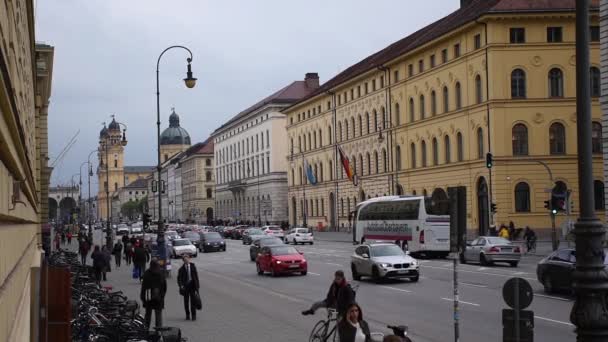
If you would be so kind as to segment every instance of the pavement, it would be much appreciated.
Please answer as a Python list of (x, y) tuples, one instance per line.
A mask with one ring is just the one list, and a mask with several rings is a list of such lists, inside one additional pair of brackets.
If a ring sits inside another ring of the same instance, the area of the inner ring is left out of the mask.
[[(193, 260), (199, 272), (203, 310), (199, 312), (197, 321), (186, 321), (181, 297), (178, 293), (176, 281), (177, 269), (181, 262), (174, 259), (172, 276), (168, 281), (168, 291), (163, 319), (166, 326), (178, 326), (190, 341), (228, 341), (271, 342), (307, 341), (313, 325), (326, 314), (322, 309), (314, 316), (302, 316), (300, 312), (325, 296), (336, 269), (344, 269), (350, 279), (350, 256), (354, 249), (352, 245), (338, 241), (324, 240), (332, 236), (315, 233), (316, 243), (311, 246), (298, 246), (308, 260), (310, 270), (306, 276), (288, 276), (275, 278), (257, 275), (254, 263), (249, 261), (248, 254), (249, 246), (244, 246), (241, 241), (227, 240), (227, 252), (201, 253)], [(573, 298), (544, 294), (535, 274), (537, 258), (525, 256), (517, 268), (502, 266), (484, 267), (472, 264), (459, 265), (460, 317), (461, 340), (471, 342), (499, 341), (502, 335), (501, 310), (506, 307), (502, 300), (502, 285), (510, 277), (522, 277), (531, 283), (535, 296), (529, 309), (535, 312), (535, 341), (575, 341), (574, 327), (568, 322)], [(453, 266), (451, 260), (421, 260), (421, 280), (416, 283), (398, 280), (377, 284), (365, 279), (355, 283), (360, 285), (356, 298), (362, 307), (363, 315), (374, 331), (389, 333), (386, 324), (404, 324), (410, 327), (410, 337), (417, 342), (444, 342), (453, 339)], [(108, 282), (117, 290), (123, 290), (130, 298), (139, 299), (140, 282), (131, 278), (131, 268), (124, 265), (108, 274)], [(96, 231), (96, 242), (100, 237)]]

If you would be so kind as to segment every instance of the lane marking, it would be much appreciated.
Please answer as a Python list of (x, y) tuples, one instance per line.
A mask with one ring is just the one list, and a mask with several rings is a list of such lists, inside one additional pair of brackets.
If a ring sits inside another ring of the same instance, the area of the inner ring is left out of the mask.
[(340, 267), (344, 265), (340, 264), (327, 262), (324, 263), (328, 265), (340, 266)]
[(312, 272), (307, 271), (309, 272), (306, 273), (318, 276), (322, 275), (321, 274)]
[(485, 288), (489, 287), (485, 285), (471, 284), (473, 283), (460, 282), (460, 284), (461, 284), (469, 286), (477, 287), (481, 288)]
[(536, 294), (535, 292), (534, 296), (536, 297), (536, 296), (540, 297), (553, 299), (563, 301), (571, 302), (572, 300), (570, 299), (558, 297), (546, 295), (540, 294)]
[[(473, 302), (468, 302), (460, 300), (459, 299), (459, 303), (470, 305), (478, 307), (480, 306), (480, 304), (472, 303)], [(443, 297), (440, 299), (448, 301), (453, 302), (453, 300), (454, 299), (450, 298)]]
[(404, 289), (397, 288), (389, 286), (381, 286), (379, 287), (384, 288), (397, 291), (408, 293), (411, 293), (412, 291)]
[(572, 323), (566, 322), (561, 321), (547, 318), (546, 317), (538, 316), (535, 315), (534, 317), (538, 319), (547, 321), (560, 324), (571, 326), (575, 326)]
[[(511, 275), (499, 274), (495, 273), (491, 273), (475, 271), (461, 270), (458, 272), (473, 273), (488, 275), (497, 276), (501, 277), (510, 278), (513, 276)], [(438, 267), (434, 266), (424, 265), (424, 268), (441, 269), (439, 270), (453, 271), (453, 269), (451, 268)], [(537, 282), (538, 282), (538, 279), (526, 277), (521, 277), (521, 278), (532, 281)]]

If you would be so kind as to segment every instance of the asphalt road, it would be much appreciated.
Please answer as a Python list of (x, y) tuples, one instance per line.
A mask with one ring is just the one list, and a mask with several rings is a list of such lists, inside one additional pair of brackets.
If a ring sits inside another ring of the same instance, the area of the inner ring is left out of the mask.
[[(348, 243), (318, 241), (312, 246), (298, 246), (308, 260), (310, 270), (306, 276), (287, 276), (276, 278), (257, 275), (254, 262), (249, 261), (248, 246), (242, 245), (241, 241), (227, 240), (227, 252), (201, 253), (193, 260), (199, 272), (203, 309), (196, 322), (186, 321), (181, 297), (178, 293), (176, 282), (177, 268), (182, 262), (174, 259), (163, 322), (168, 326), (179, 326), (190, 341), (246, 341), (250, 342), (287, 341), (306, 341), (315, 322), (324, 317), (325, 313), (322, 309), (314, 316), (303, 316), (299, 313), (312, 303), (324, 297), (336, 269), (343, 269), (350, 279), (350, 257), (354, 247)], [(545, 295), (535, 276), (535, 268), (538, 258), (523, 259), (517, 269), (506, 266), (482, 267), (478, 265), (461, 265), (459, 269), (460, 291), (460, 321), (461, 341), (499, 341), (502, 337), (501, 310), (508, 307), (502, 301), (502, 286), (507, 279), (515, 276), (527, 279), (535, 289), (535, 297), (529, 309), (535, 312), (535, 341), (575, 341), (575, 335), (569, 318), (572, 302), (571, 298)], [(393, 281), (377, 284), (364, 280), (355, 283), (360, 285), (356, 298), (362, 307), (364, 318), (370, 323), (372, 330), (387, 333), (386, 324), (404, 324), (409, 326), (413, 341), (443, 342), (453, 340), (453, 309), (452, 262), (448, 260), (421, 260), (421, 278), (419, 282)], [(139, 299), (139, 282), (130, 278), (131, 270), (124, 266), (110, 274), (108, 282), (131, 297)]]

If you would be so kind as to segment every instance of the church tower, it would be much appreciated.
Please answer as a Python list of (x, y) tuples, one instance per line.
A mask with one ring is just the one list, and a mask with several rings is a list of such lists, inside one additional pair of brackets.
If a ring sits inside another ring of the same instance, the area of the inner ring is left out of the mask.
[[(121, 132), (120, 125), (113, 117), (112, 121), (107, 128), (105, 127), (100, 131), (98, 153), (99, 165), (97, 170), (98, 180), (98, 214), (100, 219), (105, 221), (108, 216), (108, 209), (106, 197), (106, 191), (109, 191), (110, 199), (116, 191), (124, 186), (124, 147), (127, 143), (123, 132)], [(106, 172), (108, 172), (108, 178), (106, 178)]]
[(161, 162), (164, 162), (172, 157), (172, 156), (189, 148), (191, 144), (191, 140), (187, 131), (180, 126), (180, 119), (178, 114), (176, 114), (173, 107), (172, 112), (169, 118), (169, 127), (163, 131), (160, 138)]

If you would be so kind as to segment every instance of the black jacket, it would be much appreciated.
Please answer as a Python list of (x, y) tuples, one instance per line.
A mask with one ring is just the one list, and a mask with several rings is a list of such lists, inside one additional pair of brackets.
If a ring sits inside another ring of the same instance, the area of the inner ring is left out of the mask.
[(336, 308), (342, 317), (346, 310), (348, 305), (353, 302), (355, 298), (355, 294), (350, 285), (346, 282), (342, 285), (337, 285), (334, 281), (332, 283), (326, 297), (326, 302), (328, 307)]
[(144, 247), (139, 246), (134, 249), (134, 253), (133, 262), (137, 264), (143, 264), (147, 263), (150, 259), (150, 256), (146, 249), (142, 248)]
[(113, 248), (113, 252), (112, 254), (120, 256), (122, 253), (123, 246), (122, 243), (121, 244), (120, 241), (116, 243)]
[[(159, 272), (149, 269), (144, 272), (140, 294), (140, 298), (142, 302), (144, 307), (154, 309), (164, 309), (164, 299), (167, 289), (167, 285), (166, 280), (162, 272)], [(149, 289), (160, 289), (161, 295), (161, 301), (158, 303), (153, 303), (145, 301), (145, 292)]]
[[(190, 262), (190, 266), (192, 283), (191, 284), (189, 288), (199, 290), (200, 286), (199, 280), (196, 267), (195, 267), (194, 263)], [(177, 281), (180, 288), (182, 287), (186, 287), (188, 278), (187, 276), (185, 264), (179, 268), (178, 273)]]
[(101, 269), (103, 270), (106, 266), (106, 257), (104, 253), (100, 251), (94, 251), (91, 255), (91, 257), (93, 261), (93, 267), (97, 269)]
[[(338, 333), (340, 342), (354, 342), (357, 329), (345, 318), (338, 323)], [(366, 337), (365, 342), (372, 342), (370, 330), (368, 325), (366, 321), (360, 318), (359, 325)]]

